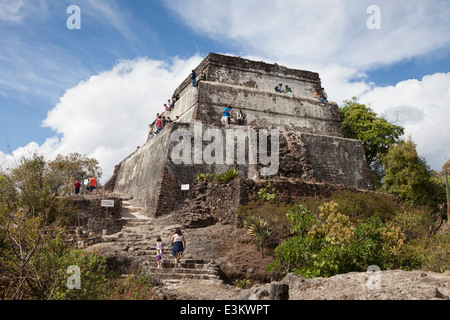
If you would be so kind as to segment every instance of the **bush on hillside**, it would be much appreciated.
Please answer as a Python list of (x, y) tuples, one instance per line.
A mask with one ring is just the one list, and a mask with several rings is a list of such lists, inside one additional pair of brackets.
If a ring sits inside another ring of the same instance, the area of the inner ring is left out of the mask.
[(319, 215), (311, 214), (306, 206), (295, 206), (287, 214), (287, 219), (291, 226), (291, 231), (293, 235), (275, 249), (275, 261), (268, 266), (268, 270), (278, 270), (284, 273), (295, 272), (307, 277), (329, 277), (337, 274), (355, 271), (365, 271), (369, 265), (376, 265), (383, 269), (402, 268), (406, 262), (410, 265), (411, 261), (402, 261), (405, 237), (400, 228), (384, 223), (380, 217), (374, 215), (359, 222), (354, 222), (347, 216), (339, 212), (339, 205), (335, 202), (329, 202), (321, 206)]

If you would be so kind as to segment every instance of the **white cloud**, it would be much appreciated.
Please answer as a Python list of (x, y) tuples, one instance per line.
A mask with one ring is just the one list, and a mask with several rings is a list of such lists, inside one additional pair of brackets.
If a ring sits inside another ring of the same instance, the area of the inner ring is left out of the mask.
[(383, 87), (379, 87), (361, 96), (359, 100), (360, 102), (370, 106), (373, 110), (379, 114), (385, 115), (389, 120), (394, 121), (398, 120), (398, 124), (405, 128), (405, 136), (411, 136), (413, 141), (417, 144), (417, 149), (420, 155), (426, 158), (428, 164), (436, 171), (440, 171), (444, 162), (450, 157), (450, 127), (448, 124), (450, 111), (448, 103), (450, 100), (450, 73), (438, 73), (426, 76), (421, 80), (408, 80), (399, 83), (395, 86)]
[(197, 32), (236, 46), (240, 50), (249, 54), (261, 55), (277, 60), (288, 60), (292, 62), (329, 64), (334, 63), (347, 67), (364, 70), (418, 56), (449, 45), (448, 31), (450, 26), (450, 4), (445, 0), (421, 1), (423, 0), (395, 1), (381, 0), (376, 2), (381, 10), (381, 30), (368, 30), (366, 21), (370, 16), (367, 12), (367, 8), (374, 3), (368, 0), (360, 1), (332, 0), (314, 1), (298, 1), (294, 0), (278, 1), (269, 0), (225, 1), (197, 0), (165, 0), (166, 6), (173, 12), (187, 25)]
[(19, 22), (22, 20), (23, 16), (23, 10), (24, 4), (23, 0), (2, 0), (0, 3), (0, 20), (8, 21), (13, 22)]
[[(386, 113), (392, 121), (398, 115), (406, 131), (418, 145), (418, 150), (436, 171), (449, 155), (449, 129), (445, 122), (449, 120), (446, 101), (450, 101), (449, 74), (436, 74), (425, 77), (421, 80), (411, 80), (398, 83), (395, 87), (377, 88), (364, 73), (373, 69), (409, 59), (433, 59), (432, 52), (449, 48), (450, 4), (447, 0), (423, 0), (400, 1), (379, 0), (374, 3), (368, 0), (358, 1), (334, 0), (315, 1), (311, 0), (299, 1), (294, 0), (278, 1), (266, 0), (230, 1), (192, 0), (165, 0), (166, 6), (185, 24), (197, 32), (227, 44), (235, 45), (236, 51), (243, 52), (249, 57), (265, 57), (256, 60), (275, 62), (288, 67), (319, 72), (322, 82), (331, 100), (341, 104), (343, 100), (356, 96), (364, 103), (371, 103), (377, 113)], [(377, 4), (381, 11), (381, 30), (371, 30), (367, 29), (368, 6)]]
[(169, 99), (176, 88), (189, 74), (191, 69), (198, 65), (203, 58), (194, 56), (186, 60), (175, 58), (170, 62), (156, 61), (145, 58), (121, 61), (111, 70), (96, 75), (66, 91), (54, 108), (48, 114), (43, 125), (49, 127), (61, 136), (50, 138), (41, 146), (33, 142), (26, 146), (13, 151), (10, 155), (0, 154), (0, 165), (4, 168), (13, 164), (14, 160), (35, 151), (43, 155), (50, 160), (58, 154), (67, 154), (73, 152), (78, 152), (98, 159), (103, 169), (104, 174), (102, 183), (109, 178), (115, 166), (139, 146), (146, 142), (148, 131), (148, 126), (154, 119), (157, 112), (163, 111), (163, 104)]

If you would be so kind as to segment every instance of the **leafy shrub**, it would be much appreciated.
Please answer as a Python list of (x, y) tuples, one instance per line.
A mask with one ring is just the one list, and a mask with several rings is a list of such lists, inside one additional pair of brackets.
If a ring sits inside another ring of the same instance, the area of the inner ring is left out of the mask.
[(279, 191), (275, 192), (276, 191), (274, 187), (271, 187), (271, 183), (269, 182), (266, 188), (261, 188), (258, 192), (259, 197), (268, 201), (273, 201), (276, 199), (278, 192)]
[(238, 177), (239, 173), (236, 169), (229, 169), (221, 174), (213, 175), (215, 174), (205, 173), (207, 174), (200, 173), (197, 175), (196, 180), (199, 181), (215, 182), (220, 183), (227, 183), (227, 182), (232, 180), (237, 177)]
[(334, 201), (339, 205), (339, 209), (341, 213), (349, 216), (352, 221), (364, 220), (371, 216), (378, 216), (384, 221), (392, 219), (399, 211), (403, 210), (403, 207), (396, 198), (391, 195), (379, 193), (374, 193), (370, 192), (366, 193), (347, 191), (343, 191), (333, 195), (328, 201)]
[(393, 219), (388, 222), (388, 224), (400, 228), (405, 235), (405, 240), (409, 241), (414, 239), (425, 238), (429, 235), (431, 230), (434, 229), (434, 222), (431, 214), (427, 210), (421, 209), (407, 208), (409, 209), (397, 213)]
[[(96, 253), (88, 253), (77, 248), (72, 248), (66, 245), (61, 238), (58, 237), (47, 242), (41, 251), (39, 256), (31, 262), (36, 269), (40, 270), (40, 282), (45, 285), (44, 296), (49, 299), (54, 300), (97, 300), (106, 299), (109, 294), (109, 281), (106, 275), (106, 258), (100, 256)], [(70, 276), (67, 272), (69, 266), (76, 266), (80, 268), (81, 289), (68, 289), (67, 282)]]
[(112, 290), (111, 294), (110, 299), (115, 300), (121, 299), (128, 300), (149, 300), (155, 295), (153, 289), (158, 286), (161, 285), (161, 281), (153, 276), (143, 273), (144, 274), (136, 275), (132, 274), (126, 277), (118, 277), (114, 278), (112, 282), (114, 286), (114, 290)]
[(250, 284), (250, 280), (246, 279), (242, 279), (240, 280), (236, 280), (235, 283), (236, 287), (243, 289), (247, 288)]
[(436, 234), (429, 238), (414, 239), (408, 246), (408, 255), (419, 262), (421, 270), (436, 272), (443, 272), (446, 270), (450, 270), (450, 233), (443, 233), (441, 234)]
[(341, 273), (356, 271), (365, 271), (369, 265), (377, 265), (383, 269), (399, 267), (404, 263), (401, 259), (404, 248), (404, 235), (399, 228), (385, 224), (379, 216), (372, 216), (361, 222), (354, 222), (347, 216), (340, 213), (336, 202), (328, 202), (319, 208), (320, 212), (318, 216), (312, 215), (305, 206), (293, 206), (286, 216), (291, 226), (291, 233), (294, 235), (285, 241), (275, 249), (275, 261), (268, 266), (269, 271), (276, 269), (284, 273), (295, 272), (307, 277), (329, 277)]
[(290, 234), (289, 225), (286, 219), (286, 213), (291, 207), (291, 205), (287, 204), (272, 202), (270, 202), (260, 199), (256, 201), (252, 201), (245, 205), (241, 205), (237, 208), (236, 212), (243, 221), (248, 215), (253, 215), (262, 219), (266, 221), (273, 234), (275, 243), (281, 243), (282, 239), (286, 238)]

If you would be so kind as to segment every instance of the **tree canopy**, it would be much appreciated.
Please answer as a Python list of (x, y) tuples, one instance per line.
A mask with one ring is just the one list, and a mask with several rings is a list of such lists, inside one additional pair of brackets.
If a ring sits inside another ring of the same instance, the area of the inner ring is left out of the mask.
[[(86, 175), (100, 172), (97, 161), (77, 154), (72, 154), (65, 157), (59, 155), (55, 161), (46, 162), (43, 156), (33, 154), (32, 156), (18, 160), (16, 167), (11, 169), (7, 172), (0, 172), (0, 296), (10, 299), (25, 299), (30, 297), (47, 299), (55, 293), (55, 286), (65, 272), (64, 264), (58, 264), (61, 257), (67, 257), (73, 260), (68, 247), (64, 245), (64, 240), (56, 247), (64, 249), (53, 251), (52, 241), (64, 235), (63, 227), (72, 222), (75, 216), (76, 209), (70, 195), (74, 177), (82, 178)], [(56, 255), (49, 258), (45, 253), (50, 251)]]
[(351, 100), (345, 100), (342, 108), (340, 108), (340, 113), (344, 137), (348, 138), (361, 140), (363, 144), (367, 161), (371, 171), (372, 179), (376, 186), (380, 185), (382, 173), (382, 169), (380, 164), (379, 157), (386, 154), (389, 150), (389, 146), (395, 143), (401, 142), (400, 138), (404, 132), (404, 128), (389, 122), (385, 117), (377, 115), (371, 108), (357, 102), (357, 100), (354, 96)]
[(435, 172), (430, 169), (424, 158), (419, 156), (416, 150), (416, 145), (409, 137), (406, 141), (402, 142), (392, 146), (387, 153), (380, 158), (384, 168), (383, 183), (381, 189), (398, 196), (407, 204), (413, 206), (426, 206), (431, 209), (434, 214), (444, 215), (444, 205), (446, 201), (445, 190), (445, 185)]

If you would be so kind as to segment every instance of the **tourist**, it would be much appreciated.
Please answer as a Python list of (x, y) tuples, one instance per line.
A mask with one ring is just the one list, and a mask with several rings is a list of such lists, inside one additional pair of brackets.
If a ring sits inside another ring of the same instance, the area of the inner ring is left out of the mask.
[(196, 84), (197, 86), (199, 82), (202, 81), (206, 81), (206, 75), (203, 70), (200, 72), (199, 79)]
[(173, 234), (171, 240), (172, 250), (172, 254), (175, 258), (175, 262), (178, 267), (179, 260), (182, 254), (186, 248), (186, 241), (184, 236), (182, 233), (180, 228), (175, 229), (175, 234)]
[(150, 128), (151, 127), (153, 126), (160, 115), (161, 114), (157, 113), (156, 116), (155, 120), (151, 123), (153, 124), (150, 124)]
[(195, 70), (192, 70), (192, 73), (190, 75), (191, 83), (192, 87), (195, 87), (196, 85), (196, 78), (197, 76)]
[(238, 114), (237, 121), (238, 125), (244, 125), (245, 117), (245, 116), (242, 110), (240, 109)]
[(328, 97), (324, 89), (325, 88), (321, 88), (321, 94), (325, 102), (328, 102)]
[(291, 88), (286, 85), (285, 88), (285, 92), (288, 93), (291, 98), (293, 98), (293, 94)]
[(157, 118), (156, 123), (156, 133), (158, 133), (162, 131), (163, 129), (163, 124), (161, 115)]
[(166, 117), (163, 116), (162, 119), (162, 125), (164, 129), (168, 123), (168, 119), (167, 121)]
[(75, 195), (77, 195), (80, 191), (81, 184), (80, 183), (77, 179), (74, 184), (75, 191)]
[(148, 139), (148, 140), (152, 139), (154, 136), (154, 134), (152, 130), (149, 132)]
[[(167, 111), (169, 110), (169, 106), (166, 104), (164, 104), (164, 108), (166, 112)], [(169, 101), (170, 101), (170, 100), (169, 99)]]
[(172, 121), (174, 122), (180, 122), (180, 116), (177, 115), (175, 120)]
[(89, 179), (89, 191), (92, 192), (96, 187), (96, 178), (95, 178), (91, 176)]
[(321, 105), (324, 105), (325, 104), (325, 100), (324, 99), (321, 95), (319, 91), (321, 90), (316, 90), (314, 93), (314, 97), (318, 99), (320, 101)]
[(225, 107), (223, 112), (222, 123), (225, 124), (230, 124), (231, 112), (232, 107), (231, 106), (227, 106), (227, 104), (224, 104), (224, 108)]
[(275, 87), (275, 91), (280, 93), (284, 93), (283, 87), (281, 82), (279, 85)]
[(156, 254), (157, 252), (156, 258), (157, 264), (157, 268), (161, 268), (161, 263), (164, 257), (164, 252), (163, 243), (161, 239), (162, 238), (158, 236), (154, 245), (155, 247), (156, 245)]

